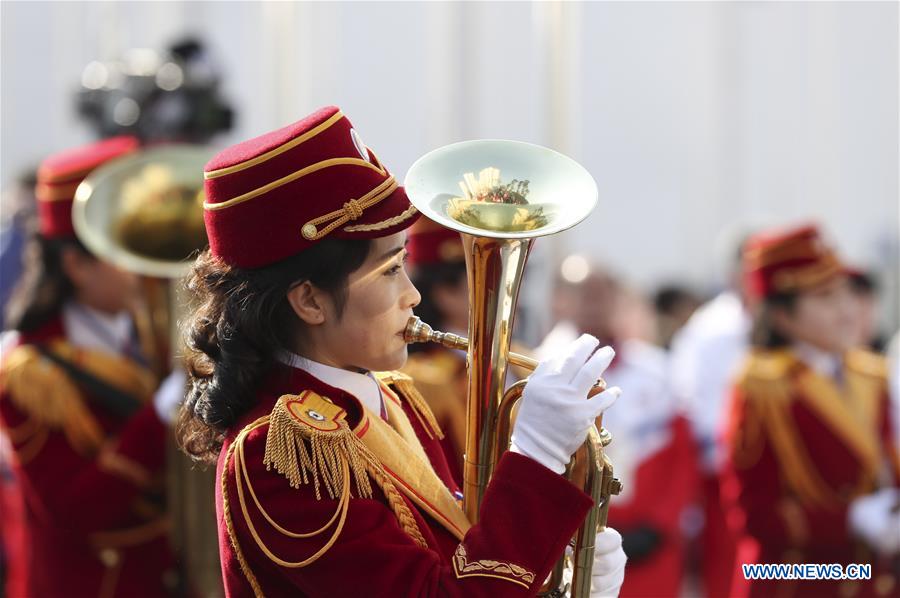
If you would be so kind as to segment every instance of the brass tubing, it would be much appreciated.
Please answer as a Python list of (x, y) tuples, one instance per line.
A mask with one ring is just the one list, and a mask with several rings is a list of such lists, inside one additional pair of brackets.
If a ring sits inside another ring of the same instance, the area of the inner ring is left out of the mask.
[(586, 597), (590, 595), (592, 570), (595, 546), (595, 535), (606, 528), (610, 500), (611, 496), (620, 494), (622, 487), (621, 481), (613, 477), (613, 466), (603, 450), (611, 441), (612, 437), (606, 429), (594, 425), (590, 430), (584, 445), (588, 461), (584, 490), (594, 500), (595, 508), (591, 509), (576, 536), (576, 545), (573, 557), (572, 597)]
[[(464, 351), (468, 350), (469, 342), (467, 338), (454, 334), (435, 330), (417, 316), (411, 316), (407, 323), (404, 336), (407, 343), (433, 342), (448, 348)], [(508, 362), (529, 371), (534, 371), (539, 363), (536, 359), (511, 351), (508, 354)], [(591, 391), (590, 397), (606, 389), (606, 383), (600, 378)]]
[(520, 380), (507, 389), (499, 406), (497, 416), (497, 440), (496, 453), (494, 461), (497, 462), (504, 451), (508, 449), (511, 440), (512, 412), (520, 399), (524, 390), (527, 380)]
[(591, 509), (577, 532), (573, 559), (572, 596), (586, 596), (590, 595), (595, 536), (600, 529), (601, 521), (601, 511), (604, 527), (606, 518), (602, 506), (602, 485), (603, 471), (601, 463), (602, 453), (602, 447), (596, 427), (591, 427), (584, 445), (586, 457), (588, 461), (585, 476), (584, 491), (590, 495), (595, 505), (601, 507)]
[(480, 505), (495, 466), (497, 411), (504, 395), (510, 343), (518, 292), (526, 259), (533, 239), (499, 239), (463, 234), (462, 238), (466, 260), (470, 310), (469, 315), (469, 339), (467, 353), (468, 380), (467, 389), (467, 419), (463, 479), (463, 508), (471, 523), (477, 523), (480, 513)]

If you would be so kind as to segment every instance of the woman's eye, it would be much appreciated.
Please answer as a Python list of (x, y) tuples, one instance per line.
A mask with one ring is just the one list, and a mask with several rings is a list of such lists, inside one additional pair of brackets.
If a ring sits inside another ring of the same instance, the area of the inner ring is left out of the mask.
[(386, 271), (385, 270), (385, 275), (393, 276), (399, 274), (401, 270), (403, 270), (408, 260), (408, 253), (404, 253), (399, 263), (396, 264)]

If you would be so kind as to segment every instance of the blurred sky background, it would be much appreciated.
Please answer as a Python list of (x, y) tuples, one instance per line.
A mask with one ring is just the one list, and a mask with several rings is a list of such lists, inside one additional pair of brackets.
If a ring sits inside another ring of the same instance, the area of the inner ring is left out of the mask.
[(898, 326), (898, 4), (894, 2), (664, 2), (604, 3), (454, 2), (404, 3), (382, 2), (2, 2), (2, 128), (2, 184), (49, 153), (90, 140), (93, 132), (76, 116), (75, 99), (85, 65), (94, 60), (115, 60), (135, 46), (160, 50), (188, 33), (203, 40), (224, 77), (223, 94), (237, 112), (233, 128), (213, 141), (219, 147), (283, 126), (328, 103), (341, 106), (362, 136), (400, 180), (416, 157), (440, 145), (471, 138), (511, 138), (547, 145), (574, 157), (589, 169), (600, 187), (600, 205), (587, 221), (560, 236), (537, 243), (522, 302), (540, 312), (555, 263), (574, 250), (605, 262), (645, 291), (668, 281), (683, 281), (706, 293), (722, 284), (726, 262), (739, 235), (765, 225), (818, 221), (851, 263), (877, 272), (884, 292), (884, 323), (890, 333)]

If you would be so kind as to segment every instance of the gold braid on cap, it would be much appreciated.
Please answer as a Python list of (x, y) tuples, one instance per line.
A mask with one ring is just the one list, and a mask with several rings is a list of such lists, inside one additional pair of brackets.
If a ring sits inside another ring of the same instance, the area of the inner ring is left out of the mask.
[[(392, 174), (384, 181), (359, 199), (351, 199), (343, 204), (342, 208), (328, 213), (305, 223), (301, 229), (301, 233), (305, 239), (312, 241), (319, 240), (335, 229), (346, 223), (357, 219), (362, 216), (365, 209), (380, 202), (392, 194), (399, 187)], [(331, 222), (320, 230), (318, 225)]]

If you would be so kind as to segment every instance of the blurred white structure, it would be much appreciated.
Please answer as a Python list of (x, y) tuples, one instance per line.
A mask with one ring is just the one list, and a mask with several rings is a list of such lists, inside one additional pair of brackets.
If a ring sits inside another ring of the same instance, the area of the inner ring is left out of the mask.
[[(417, 156), (444, 143), (475, 137), (513, 138), (549, 145), (583, 162), (601, 185), (601, 206), (587, 222), (552, 241), (539, 242), (530, 268), (544, 271), (572, 250), (596, 255), (645, 287), (668, 278), (710, 286), (725, 257), (716, 255), (725, 238), (751, 226), (814, 219), (824, 224), (850, 261), (880, 271), (887, 293), (886, 324), (897, 327), (898, 211), (898, 7), (897, 3), (556, 3), (264, 3), (260, 2), (4, 3), (2, 12), (2, 181), (48, 152), (87, 140), (89, 132), (75, 119), (72, 97), (89, 60), (115, 58), (131, 46), (160, 48), (184, 32), (201, 35), (226, 71), (226, 91), (238, 111), (238, 124), (221, 145), (289, 123), (323, 104), (339, 104), (399, 179)], [(548, 286), (543, 276), (531, 274), (523, 301), (539, 305)]]

